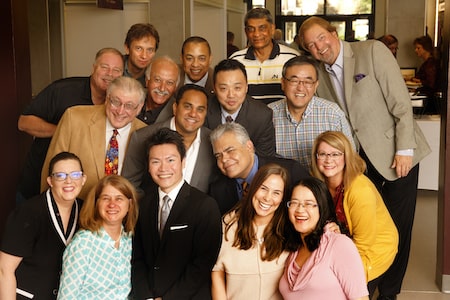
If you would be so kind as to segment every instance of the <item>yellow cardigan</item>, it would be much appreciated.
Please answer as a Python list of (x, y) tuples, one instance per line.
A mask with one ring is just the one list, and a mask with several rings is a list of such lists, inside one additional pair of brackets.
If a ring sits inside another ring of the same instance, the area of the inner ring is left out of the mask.
[(398, 233), (395, 225), (385, 205), (381, 196), (372, 182), (366, 176), (362, 174), (355, 178), (348, 188), (344, 188), (344, 196), (343, 205), (348, 224), (351, 237), (357, 248), (362, 259), (368, 282), (380, 276), (389, 268), (393, 261), (398, 249)]

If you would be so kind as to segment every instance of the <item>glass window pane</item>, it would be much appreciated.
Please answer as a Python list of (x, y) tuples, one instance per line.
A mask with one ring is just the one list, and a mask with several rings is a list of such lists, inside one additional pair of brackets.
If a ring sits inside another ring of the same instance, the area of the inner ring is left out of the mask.
[(336, 27), (336, 29), (339, 39), (344, 40), (345, 40), (345, 21), (331, 21), (330, 24)]
[(265, 6), (265, 0), (253, 0), (252, 3), (252, 7), (255, 8), (264, 8)]
[(285, 22), (285, 39), (286, 43), (290, 44), (292, 43), (297, 32), (296, 27), (296, 22)]
[(281, 15), (309, 15), (324, 14), (324, 0), (281, 0)]
[(355, 39), (360, 41), (367, 40), (369, 32), (369, 23), (368, 19), (358, 19), (352, 22), (352, 27), (355, 34), (354, 35)]
[(326, 13), (327, 15), (348, 14), (372, 14), (372, 1), (370, 0), (327, 0)]

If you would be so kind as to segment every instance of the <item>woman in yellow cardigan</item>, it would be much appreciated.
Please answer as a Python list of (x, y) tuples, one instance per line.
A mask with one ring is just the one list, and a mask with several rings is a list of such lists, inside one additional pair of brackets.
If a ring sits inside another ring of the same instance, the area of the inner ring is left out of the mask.
[(326, 183), (333, 197), (337, 217), (345, 232), (354, 242), (361, 256), (366, 273), (369, 292), (371, 298), (382, 276), (392, 263), (397, 252), (398, 244), (398, 235), (396, 227), (385, 205), (381, 196), (374, 185), (364, 174), (366, 167), (364, 160), (357, 154), (344, 134), (334, 131), (328, 131), (319, 135), (315, 140), (312, 152), (312, 174)]

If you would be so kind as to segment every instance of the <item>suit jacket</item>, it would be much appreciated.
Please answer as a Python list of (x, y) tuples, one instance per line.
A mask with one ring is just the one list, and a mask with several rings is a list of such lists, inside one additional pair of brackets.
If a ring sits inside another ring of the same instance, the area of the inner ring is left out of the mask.
[[(394, 180), (398, 178), (391, 166), (396, 150), (414, 149), (413, 166), (431, 152), (423, 134), (413, 118), (413, 112), (410, 98), (398, 65), (395, 59), (382, 42), (372, 41), (350, 43), (343, 41), (344, 69), (344, 86), (347, 108), (340, 107), (346, 112), (357, 139), (371, 162), (377, 170), (385, 179)], [(320, 64), (320, 76), (321, 82), (317, 90), (318, 96), (338, 103), (334, 86), (323, 63)]]
[[(79, 196), (80, 198), (85, 199), (89, 192), (104, 175), (105, 171), (106, 140), (105, 136), (106, 128), (106, 122), (105, 105), (97, 105), (93, 106), (75, 106), (66, 110), (57, 126), (48, 150), (41, 174), (41, 192), (48, 188), (46, 180), (48, 176), (48, 169), (51, 158), (62, 151), (67, 151), (76, 154), (80, 159), (83, 165), (84, 173), (88, 178)], [(136, 130), (147, 125), (136, 118), (132, 121), (130, 132), (128, 139), (129, 144), (131, 134)]]
[[(264, 104), (247, 95), (237, 116), (235, 122), (241, 124), (247, 131), (255, 147), (257, 154), (264, 156), (275, 156), (276, 152), (275, 131), (272, 117), (273, 111)], [(205, 126), (212, 130), (222, 123), (222, 115), (221, 106), (216, 96), (214, 94), (208, 101), (208, 105), (207, 114), (205, 122)]]
[[(213, 78), (214, 72), (212, 68), (210, 67), (208, 70), (208, 76), (204, 87), (207, 93), (209, 94), (213, 94), (214, 92), (214, 85)], [(185, 73), (182, 65), (179, 65), (180, 75), (180, 83), (178, 87), (177, 86), (177, 90), (182, 86), (185, 84)]]
[(221, 243), (221, 217), (215, 201), (207, 195), (185, 183), (184, 183), (173, 204), (161, 238), (158, 229), (159, 197), (157, 185), (153, 185), (145, 192), (146, 196), (140, 201), (140, 212), (133, 241), (132, 274), (132, 288), (135, 299), (144, 299), (162, 296), (164, 300), (195, 299), (203, 300), (211, 299), (210, 284), (211, 270), (217, 258)]
[[(122, 170), (122, 176), (126, 177), (135, 187), (142, 196), (145, 187), (151, 180), (148, 170), (148, 156), (146, 152), (146, 142), (150, 136), (163, 127), (170, 128), (171, 118), (166, 121), (154, 124), (138, 130), (131, 135), (131, 138)], [(219, 172), (209, 139), (210, 130), (202, 126), (200, 139), (201, 139), (199, 150), (190, 184), (195, 187), (204, 192), (208, 192), (208, 187), (211, 181), (216, 178)]]
[[(221, 175), (218, 179), (211, 184), (208, 194), (217, 201), (221, 214), (223, 215), (229, 211), (240, 200), (238, 195), (236, 179)], [(263, 166), (270, 163), (275, 163), (287, 169), (289, 176), (289, 180), (288, 191), (301, 179), (305, 178), (310, 176), (308, 171), (296, 160), (277, 157), (266, 157), (258, 156), (258, 169)]]

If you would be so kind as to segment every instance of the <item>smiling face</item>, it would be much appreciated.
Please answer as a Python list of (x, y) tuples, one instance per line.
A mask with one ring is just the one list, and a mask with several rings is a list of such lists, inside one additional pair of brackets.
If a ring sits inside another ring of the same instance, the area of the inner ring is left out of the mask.
[[(294, 201), (296, 204), (300, 203), (300, 205), (291, 205), (288, 210), (288, 214), (290, 222), (292, 223), (296, 231), (299, 232), (302, 237), (306, 236), (315, 230), (319, 221), (320, 217), (319, 207), (314, 205), (318, 205), (316, 199), (314, 195), (310, 189), (304, 186), (298, 185), (293, 189), (292, 194), (290, 201)], [(311, 205), (304, 205), (309, 204)]]
[(249, 42), (256, 50), (263, 50), (261, 49), (272, 47), (272, 37), (274, 33), (275, 29), (275, 25), (270, 23), (264, 18), (253, 18), (248, 20), (245, 29), (246, 35)]
[(175, 144), (163, 144), (152, 146), (149, 152), (149, 172), (154, 182), (160, 187), (163, 192), (168, 193), (183, 179), (183, 172), (185, 161), (181, 157)]
[(249, 140), (246, 144), (242, 145), (236, 137), (234, 133), (230, 132), (226, 132), (213, 143), (212, 144), (214, 154), (217, 160), (217, 165), (223, 174), (230, 178), (240, 178), (245, 179), (249, 174), (254, 162), (254, 150), (252, 142)]
[(178, 66), (174, 63), (162, 59), (160, 60), (156, 60), (152, 63), (150, 72), (150, 76), (147, 80), (147, 86), (148, 92), (147, 101), (147, 105), (152, 109), (160, 106), (167, 102), (174, 94), (176, 89), (179, 75), (179, 70)]
[(316, 156), (317, 166), (319, 170), (323, 175), (327, 181), (333, 180), (335, 182), (342, 182), (344, 174), (345, 160), (344, 155), (331, 155), (336, 153), (342, 153), (340, 150), (335, 148), (324, 142), (321, 142), (317, 148), (317, 154), (329, 154), (324, 156), (324, 159), (320, 159)]
[(97, 58), (93, 66), (93, 70), (91, 76), (91, 82), (94, 86), (96, 88), (104, 92), (105, 92), (112, 81), (123, 74), (123, 60), (121, 56), (114, 52), (105, 52)]
[(138, 92), (126, 92), (120, 88), (114, 88), (107, 97), (106, 106), (106, 114), (109, 121), (114, 128), (119, 129), (125, 126), (134, 120), (135, 116), (142, 110), (143, 103), (140, 103), (139, 94)]
[(97, 201), (97, 208), (104, 225), (110, 226), (114, 226), (121, 225), (129, 210), (130, 204), (131, 199), (128, 199), (124, 194), (114, 187), (110, 185), (106, 185), (103, 189)]
[[(57, 176), (51, 176), (47, 177), (47, 182), (51, 189), (54, 198), (57, 203), (66, 202), (73, 202), (79, 194), (82, 188), (86, 181), (86, 175), (84, 175), (79, 179), (73, 179), (68, 175), (65, 180), (57, 180)], [(78, 171), (81, 171), (81, 167), (78, 161), (73, 159), (68, 159), (56, 162), (53, 168), (52, 173), (53, 174), (61, 172), (67, 174)]]
[(212, 58), (208, 47), (206, 43), (201, 43), (191, 42), (186, 44), (183, 50), (183, 54), (181, 56), (182, 64), (184, 71), (189, 78), (192, 82), (196, 82), (200, 80), (205, 76), (208, 71)]
[(244, 75), (241, 70), (231, 70), (229, 71), (221, 71), (216, 74), (214, 85), (215, 93), (219, 102), (224, 109), (227, 113), (232, 114), (236, 112), (240, 107), (244, 101), (247, 95), (248, 87), (246, 79)]
[(207, 98), (205, 94), (200, 91), (192, 90), (187, 90), (183, 95), (178, 104), (176, 103), (173, 104), (173, 113), (175, 117), (175, 121), (176, 131), (183, 135), (196, 134), (198, 129), (203, 126), (206, 117), (207, 107)]
[(298, 113), (302, 114), (311, 100), (315, 93), (318, 85), (317, 74), (314, 66), (307, 64), (301, 65), (294, 65), (286, 69), (286, 73), (281, 82), (282, 88), (286, 96), (288, 108), (291, 113)]
[(333, 65), (339, 55), (340, 47), (340, 42), (336, 32), (330, 32), (324, 28), (317, 24), (314, 24), (304, 32), (304, 41), (303, 43), (307, 48), (314, 58), (323, 62), (329, 65)]
[(261, 225), (268, 224), (273, 217), (275, 212), (278, 208), (283, 198), (284, 186), (284, 182), (281, 176), (277, 174), (272, 174), (264, 181), (255, 193), (252, 199), (253, 207), (255, 211), (255, 223)]

